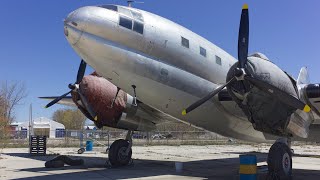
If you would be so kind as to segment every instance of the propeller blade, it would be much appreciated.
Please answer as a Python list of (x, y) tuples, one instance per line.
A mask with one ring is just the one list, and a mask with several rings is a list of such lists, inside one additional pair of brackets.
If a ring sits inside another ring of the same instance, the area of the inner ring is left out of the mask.
[(66, 93), (59, 97), (58, 97), (52, 101), (48, 103), (45, 107), (45, 108), (49, 108), (50, 107), (56, 103), (58, 102), (65, 97), (70, 93), (72, 92), (70, 91)]
[(302, 110), (305, 112), (310, 112), (311, 108), (306, 104), (295, 97), (270, 84), (255, 78), (250, 76), (245, 76), (244, 78), (253, 84), (261, 90), (272, 95), (283, 103), (295, 108)]
[(88, 102), (86, 98), (81, 92), (80, 87), (78, 90), (78, 94), (80, 95), (81, 101), (83, 104), (85, 108), (89, 113), (93, 119), (93, 120), (97, 121), (97, 116), (95, 112), (93, 110), (91, 106)]
[(240, 23), (238, 39), (238, 58), (239, 62), (238, 67), (240, 68), (244, 68), (245, 64), (247, 63), (249, 39), (249, 20), (248, 9), (248, 5), (246, 4), (244, 4), (242, 10)]
[(226, 83), (220, 86), (214, 90), (206, 96), (199, 100), (194, 103), (184, 110), (182, 111), (182, 115), (185, 115), (198, 107), (210, 99), (218, 93), (225, 87), (229, 84), (233, 82), (235, 79), (235, 77), (234, 77)]
[(86, 68), (86, 62), (83, 60), (81, 60), (81, 63), (80, 63), (77, 75), (76, 83), (74, 84), (79, 84), (82, 80), (82, 79), (84, 76)]

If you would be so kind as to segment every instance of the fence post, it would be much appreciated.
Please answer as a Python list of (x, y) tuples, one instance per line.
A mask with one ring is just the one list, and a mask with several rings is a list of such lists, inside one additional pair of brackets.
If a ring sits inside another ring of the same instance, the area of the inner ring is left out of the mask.
[(184, 133), (182, 131), (182, 134), (181, 141), (183, 145), (183, 137)]
[(150, 145), (150, 132), (148, 130), (147, 135), (147, 145)]
[(110, 146), (110, 133), (108, 129), (107, 134), (107, 136), (108, 140), (107, 138), (108, 147), (107, 147), (109, 150)]
[(64, 143), (65, 148), (67, 144), (67, 142), (68, 130), (65, 130), (66, 134), (65, 132)]

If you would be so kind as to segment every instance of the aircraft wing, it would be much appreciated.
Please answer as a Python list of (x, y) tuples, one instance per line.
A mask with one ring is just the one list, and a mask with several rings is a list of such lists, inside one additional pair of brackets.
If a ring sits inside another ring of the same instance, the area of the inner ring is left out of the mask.
[[(175, 118), (152, 107), (148, 105), (143, 103), (144, 102), (139, 102), (139, 109), (141, 110), (149, 116), (153, 117), (152, 123), (158, 124), (168, 122), (172, 122), (179, 121), (179, 120)], [(64, 105), (68, 106), (77, 107), (75, 103), (73, 101), (71, 96), (67, 96), (59, 101), (57, 104)], [(51, 101), (58, 97), (59, 96), (50, 96), (46, 97), (39, 97), (40, 99), (44, 99), (50, 101)]]
[(158, 124), (168, 122), (173, 122), (180, 121), (180, 120), (169, 115), (148, 105), (141, 102), (139, 104), (139, 108), (146, 113), (154, 118), (152, 122), (156, 124)]
[[(73, 101), (71, 96), (67, 96), (65, 97), (58, 102), (57, 104), (65, 105), (68, 106), (77, 107)], [(40, 99), (44, 99), (50, 101), (51, 101), (57, 98), (59, 96), (51, 96), (47, 97), (39, 97)]]

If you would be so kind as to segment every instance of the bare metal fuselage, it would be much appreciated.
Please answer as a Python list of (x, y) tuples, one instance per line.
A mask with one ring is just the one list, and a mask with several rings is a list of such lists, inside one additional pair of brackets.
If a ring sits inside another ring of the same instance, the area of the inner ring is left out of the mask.
[[(127, 15), (118, 12), (99, 7), (88, 6), (79, 9), (70, 14), (65, 21), (65, 33), (69, 42), (75, 51), (91, 66), (101, 75), (128, 93), (133, 95), (132, 85), (136, 86), (137, 98), (144, 103), (149, 105), (182, 121), (222, 135), (250, 141), (264, 141), (269, 138), (273, 139), (272, 135), (267, 135), (254, 129), (241, 110), (233, 101), (219, 102), (216, 97), (209, 101), (187, 116), (181, 116), (181, 110), (200, 98), (206, 95), (220, 84), (225, 82), (227, 73), (230, 68), (236, 61), (232, 56), (200, 36), (173, 22), (159, 16), (144, 11), (131, 8), (117, 7), (140, 13), (143, 17), (143, 35), (119, 25), (119, 17)], [(182, 37), (188, 39), (188, 47), (181, 45)], [(206, 56), (200, 55), (200, 47), (206, 49)], [(221, 59), (219, 64), (217, 57)]]

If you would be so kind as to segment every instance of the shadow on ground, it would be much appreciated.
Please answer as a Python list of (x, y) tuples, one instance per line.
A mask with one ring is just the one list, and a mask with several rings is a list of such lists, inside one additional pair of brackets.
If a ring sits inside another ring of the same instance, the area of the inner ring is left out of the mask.
[[(31, 178), (36, 180), (65, 179), (125, 179), (136, 178), (173, 179), (171, 178), (180, 179), (178, 178), (184, 179), (187, 177), (193, 177), (203, 179), (239, 179), (238, 171), (239, 167), (239, 158), (228, 158), (207, 160), (193, 161), (183, 163), (184, 169), (182, 173), (176, 173), (174, 166), (175, 162), (171, 161), (151, 160), (134, 159), (134, 165), (120, 168), (107, 168), (105, 165), (107, 158), (95, 157), (90, 157), (83, 155), (79, 156), (72, 156), (72, 158), (82, 158), (85, 162), (83, 166), (66, 166), (62, 168), (55, 168), (49, 169), (44, 167), (32, 168), (27, 168), (18, 170), (17, 173), (22, 172), (35, 172), (43, 173), (38, 176)], [(309, 179), (307, 180), (319, 179), (320, 175), (320, 171), (296, 169), (293, 170), (294, 179)], [(49, 160), (55, 157), (54, 155), (44, 156), (31, 156), (27, 153), (6, 153), (6, 155), (28, 158), (36, 160), (45, 161)], [(257, 155), (258, 162), (264, 162), (267, 156), (267, 153), (259, 153), (253, 152), (253, 154)], [(262, 166), (258, 168), (264, 173), (259, 173), (258, 179), (266, 179), (266, 166)], [(30, 178), (20, 178), (20, 180), (25, 179), (31, 179)], [(239, 155), (244, 153), (235, 153)], [(43, 172), (47, 173), (44, 176)]]

